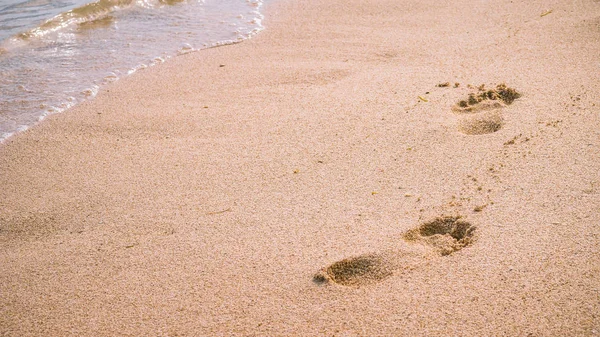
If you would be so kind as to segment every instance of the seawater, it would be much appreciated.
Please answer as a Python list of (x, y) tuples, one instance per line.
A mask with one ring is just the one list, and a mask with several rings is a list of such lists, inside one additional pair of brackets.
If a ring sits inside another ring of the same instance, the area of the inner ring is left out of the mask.
[(96, 0), (0, 0), (0, 143), (16, 132), (24, 130), (51, 114), (63, 111), (84, 100), (94, 97), (100, 87), (141, 69), (161, 63), (174, 56), (206, 48), (243, 41), (262, 30), (261, 0)]

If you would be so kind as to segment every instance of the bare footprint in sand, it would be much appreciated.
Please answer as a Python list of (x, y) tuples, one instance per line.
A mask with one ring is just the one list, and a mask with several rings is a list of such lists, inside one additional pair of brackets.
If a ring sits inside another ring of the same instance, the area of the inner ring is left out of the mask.
[(504, 84), (499, 84), (493, 89), (486, 89), (484, 85), (481, 85), (476, 93), (472, 93), (465, 99), (460, 101), (453, 106), (452, 111), (458, 114), (465, 115), (458, 123), (458, 130), (463, 133), (469, 135), (479, 135), (492, 133), (500, 130), (505, 123), (500, 110), (509, 105), (522, 96), (515, 89), (508, 87)]
[(460, 250), (472, 244), (474, 240), (474, 231), (477, 228), (468, 222), (464, 221), (459, 217), (439, 217), (406, 232), (403, 237), (407, 241), (412, 242), (416, 242), (428, 245), (435, 249), (440, 255), (445, 256)]
[(391, 276), (400, 269), (411, 269), (431, 260), (431, 256), (447, 256), (468, 246), (474, 242), (474, 232), (476, 228), (468, 222), (462, 220), (458, 217), (439, 217), (404, 233), (403, 237), (405, 241), (421, 244), (425, 249), (421, 251), (389, 251), (379, 254), (367, 254), (340, 260), (322, 269), (313, 276), (314, 283), (330, 283), (344, 286), (357, 287), (382, 281)]
[(329, 281), (333, 283), (348, 286), (358, 286), (381, 281), (393, 274), (393, 264), (389, 259), (382, 255), (378, 254), (366, 254), (360, 256), (344, 259), (336, 262), (325, 268), (314, 276), (314, 281), (320, 283)]
[(499, 109), (511, 104), (522, 95), (514, 89), (506, 86), (503, 82), (502, 84), (497, 85), (495, 89), (486, 89), (484, 85), (479, 86), (476, 93), (472, 93), (465, 99), (458, 102), (452, 109), (455, 113), (462, 114), (476, 113), (479, 112), (489, 110)]

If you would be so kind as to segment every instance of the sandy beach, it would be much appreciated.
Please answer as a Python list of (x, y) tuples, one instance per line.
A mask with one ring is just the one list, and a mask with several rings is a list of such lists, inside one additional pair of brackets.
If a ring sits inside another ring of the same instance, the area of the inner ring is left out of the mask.
[(54, 116), (0, 144), (0, 336), (600, 336), (600, 57), (600, 2), (596, 0), (497, 1), (279, 0), (266, 4), (265, 31), (249, 41), (183, 55), (107, 86), (94, 99)]

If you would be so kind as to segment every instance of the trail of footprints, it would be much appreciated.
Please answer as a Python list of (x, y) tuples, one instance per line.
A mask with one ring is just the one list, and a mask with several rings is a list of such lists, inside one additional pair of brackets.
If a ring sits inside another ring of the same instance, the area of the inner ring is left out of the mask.
[[(419, 244), (423, 250), (409, 251), (391, 251), (367, 254), (341, 260), (323, 268), (313, 276), (314, 283), (331, 283), (345, 286), (356, 287), (379, 282), (393, 275), (399, 270), (410, 269), (429, 260), (433, 257), (443, 257), (454, 253), (472, 244), (475, 240), (475, 226), (459, 217), (451, 216), (444, 216), (425, 223), (404, 233), (402, 239), (407, 242)], [(501, 112), (504, 107), (511, 104), (522, 95), (515, 90), (503, 84), (499, 84), (494, 89), (486, 89), (484, 85), (477, 87), (475, 91), (469, 94), (467, 98), (459, 101), (452, 107), (452, 111), (461, 116), (458, 126), (459, 131), (468, 135), (481, 135), (495, 132), (503, 128), (504, 120)], [(441, 83), (437, 87), (449, 87), (450, 83)], [(460, 87), (457, 82), (453, 88)]]
[(463, 116), (459, 122), (458, 127), (459, 131), (468, 135), (479, 135), (492, 133), (501, 129), (504, 123), (504, 119), (501, 112), (504, 107), (511, 104), (522, 95), (514, 89), (509, 87), (504, 84), (499, 84), (493, 89), (486, 89), (484, 84), (478, 87), (476, 92), (470, 93), (466, 99), (461, 100), (453, 106), (452, 111)]
[(403, 269), (410, 269), (419, 264), (430, 260), (431, 256), (435, 257), (446, 256), (458, 251), (472, 244), (475, 238), (474, 233), (476, 227), (458, 217), (450, 217), (446, 216), (434, 219), (404, 233), (402, 237), (406, 242), (419, 244), (424, 249), (413, 251), (395, 251), (367, 254), (340, 260), (322, 269), (313, 276), (314, 283), (331, 283), (346, 286), (356, 287), (381, 281), (391, 276), (397, 271)]

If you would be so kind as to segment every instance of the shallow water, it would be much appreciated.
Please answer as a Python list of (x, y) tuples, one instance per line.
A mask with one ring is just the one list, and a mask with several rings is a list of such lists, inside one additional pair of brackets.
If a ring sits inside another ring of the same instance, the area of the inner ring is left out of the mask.
[(60, 112), (82, 101), (93, 97), (102, 85), (119, 79), (140, 69), (160, 63), (173, 56), (221, 44), (235, 43), (251, 37), (262, 29), (260, 8), (262, 0), (98, 0), (94, 2), (78, 0), (9, 0), (0, 7), (0, 141), (34, 124), (49, 114)]

